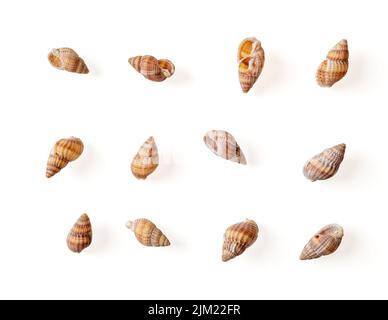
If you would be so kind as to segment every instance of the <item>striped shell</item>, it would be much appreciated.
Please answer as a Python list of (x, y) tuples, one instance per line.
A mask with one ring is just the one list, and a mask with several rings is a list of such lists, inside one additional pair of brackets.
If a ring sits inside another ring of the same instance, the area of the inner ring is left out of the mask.
[(57, 173), (63, 168), (70, 162), (75, 160), (82, 154), (84, 146), (82, 142), (79, 138), (71, 137), (67, 139), (62, 139), (56, 142), (50, 153), (47, 163), (46, 172), (46, 177), (49, 178), (53, 176)]
[(79, 253), (90, 245), (92, 241), (92, 229), (90, 221), (88, 216), (85, 212), (85, 214), (81, 215), (70, 231), (67, 238), (67, 243), (68, 247), (71, 251)]
[(79, 57), (77, 53), (73, 49), (69, 48), (59, 48), (57, 49), (53, 49), (48, 55), (48, 59), (52, 66), (58, 69), (76, 73), (85, 74), (90, 73), (83, 59)]
[(134, 232), (137, 239), (140, 243), (146, 246), (160, 247), (161, 246), (169, 246), (170, 243), (166, 236), (156, 227), (154, 223), (153, 223), (147, 219), (141, 218), (134, 221), (128, 221), (126, 226)]
[(236, 257), (240, 255), (249, 247), (255, 242), (258, 236), (259, 229), (256, 223), (252, 220), (247, 219), (243, 222), (238, 223), (231, 226), (227, 229), (224, 235), (224, 240), (222, 254), (222, 260), (225, 262)]
[(316, 78), (318, 83), (321, 87), (331, 87), (335, 83), (340, 80), (346, 75), (348, 68), (348, 62), (349, 54), (347, 40), (343, 39), (332, 48), (327, 55), (327, 58), (319, 66), (316, 74)]
[(175, 67), (173, 63), (166, 59), (161, 59), (159, 60), (152, 56), (146, 55), (144, 56), (137, 56), (129, 58), (128, 62), (134, 69), (140, 73), (146, 78), (153, 81), (160, 82), (173, 75), (175, 71)]
[(306, 245), (303, 250), (300, 256), (300, 260), (304, 260), (315, 259), (335, 252), (341, 243), (344, 232), (342, 227), (336, 224), (331, 224), (326, 226), (317, 232), (310, 240)]
[(264, 66), (265, 58), (264, 50), (261, 46), (261, 42), (255, 38), (245, 38), (241, 43), (238, 50), (239, 75), (239, 79), (241, 87), (244, 93), (248, 92), (254, 84), (260, 75)]
[(305, 177), (313, 182), (317, 180), (325, 180), (335, 175), (339, 168), (342, 161), (343, 161), (345, 152), (346, 146), (345, 144), (340, 144), (333, 147), (327, 149), (315, 156), (304, 165), (303, 172)]
[(204, 141), (207, 147), (215, 154), (227, 160), (230, 160), (244, 165), (247, 164), (245, 157), (242, 151), (233, 136), (229, 133), (225, 131), (221, 130), (212, 130), (207, 132), (204, 137)]
[(148, 175), (155, 171), (158, 166), (159, 162), (158, 150), (155, 142), (153, 137), (151, 136), (140, 148), (134, 158), (131, 164), (131, 169), (134, 176), (139, 179), (146, 179)]

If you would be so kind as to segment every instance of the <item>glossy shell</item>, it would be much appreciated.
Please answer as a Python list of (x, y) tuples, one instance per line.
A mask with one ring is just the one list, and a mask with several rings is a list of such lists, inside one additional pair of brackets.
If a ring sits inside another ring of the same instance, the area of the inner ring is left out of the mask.
[(138, 56), (129, 58), (128, 62), (134, 69), (140, 73), (146, 78), (152, 81), (160, 82), (165, 80), (165, 79), (170, 77), (174, 74), (175, 70), (174, 64), (170, 61), (166, 59), (161, 59), (159, 60), (152, 56), (147, 55), (143, 56)]
[(77, 53), (73, 49), (69, 48), (57, 48), (52, 50), (48, 55), (48, 59), (51, 65), (58, 69), (81, 74), (87, 74), (89, 71), (83, 59), (79, 57)]
[(67, 238), (67, 243), (68, 247), (71, 251), (79, 253), (90, 245), (92, 241), (92, 229), (90, 221), (88, 215), (85, 213), (79, 218), (70, 231)]
[(134, 221), (127, 221), (127, 228), (131, 229), (134, 232), (137, 239), (140, 243), (146, 246), (160, 247), (161, 246), (169, 246), (170, 243), (166, 236), (156, 227), (154, 223), (147, 219), (141, 218)]
[(222, 254), (222, 260), (225, 262), (236, 257), (240, 255), (249, 247), (255, 242), (258, 236), (259, 229), (256, 223), (252, 220), (247, 219), (243, 222), (238, 223), (231, 226), (227, 229), (224, 235), (224, 240)]
[(131, 170), (134, 176), (139, 179), (145, 179), (152, 173), (153, 173), (158, 166), (159, 162), (158, 150), (155, 142), (153, 137), (151, 137), (145, 141), (138, 151), (133, 160), (131, 164)]
[(300, 260), (304, 260), (315, 259), (335, 252), (341, 243), (344, 232), (342, 227), (336, 224), (331, 224), (326, 226), (317, 232), (310, 240), (306, 245), (303, 250), (300, 256)]

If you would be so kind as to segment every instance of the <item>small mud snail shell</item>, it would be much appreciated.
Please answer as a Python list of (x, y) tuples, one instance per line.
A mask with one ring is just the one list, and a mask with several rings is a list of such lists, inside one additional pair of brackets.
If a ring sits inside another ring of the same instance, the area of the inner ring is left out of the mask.
[(133, 221), (128, 221), (126, 226), (134, 232), (137, 239), (140, 243), (146, 246), (160, 247), (161, 246), (169, 246), (170, 243), (166, 236), (156, 227), (154, 223), (147, 219), (141, 218), (142, 219), (137, 219)]
[(149, 175), (155, 171), (158, 166), (159, 162), (158, 150), (155, 142), (153, 137), (151, 137), (145, 141), (138, 151), (133, 160), (131, 164), (131, 170), (134, 176), (139, 179), (146, 179)]
[(90, 245), (92, 241), (92, 229), (90, 221), (88, 216), (85, 212), (85, 214), (81, 215), (70, 231), (67, 238), (67, 244), (69, 249), (74, 252), (79, 253)]
[(175, 70), (174, 64), (170, 61), (166, 59), (161, 59), (159, 60), (154, 57), (149, 55), (143, 56), (137, 56), (129, 58), (128, 62), (134, 69), (140, 73), (146, 78), (152, 81), (160, 82), (165, 80), (165, 79), (170, 77), (174, 74)]
[(83, 59), (79, 57), (77, 53), (73, 49), (69, 48), (60, 48), (54, 49), (48, 54), (48, 59), (51, 65), (58, 69), (81, 74), (87, 74), (89, 71)]
[(344, 232), (342, 227), (336, 224), (331, 224), (326, 226), (317, 232), (310, 240), (306, 245), (303, 250), (300, 256), (300, 260), (305, 260), (314, 259), (318, 258), (322, 256), (331, 254), (336, 251), (341, 243)]

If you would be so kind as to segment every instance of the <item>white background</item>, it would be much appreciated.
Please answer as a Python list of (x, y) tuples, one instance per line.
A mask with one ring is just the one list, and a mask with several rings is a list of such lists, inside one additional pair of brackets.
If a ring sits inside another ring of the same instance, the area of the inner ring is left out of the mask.
[[(138, 1), (1, 1), (0, 3), (1, 50), (0, 55), (0, 132), (1, 136), (0, 199), (0, 298), (115, 298), (136, 299), (205, 298), (240, 299), (300, 298), (388, 298), (387, 202), (388, 168), (387, 88), (386, 83), (388, 47), (386, 40), (387, 23), (385, 1)], [(243, 94), (238, 81), (236, 55), (239, 42), (250, 35), (261, 39), (266, 56), (263, 73), (249, 94)], [(315, 70), (330, 49), (343, 37), (349, 41), (350, 65), (347, 77), (329, 89), (320, 88), (315, 82)], [(222, 235), (228, 226), (247, 218), (255, 219), (260, 229), (258, 241), (241, 256), (226, 263), (221, 262)], [(301, 168), (309, 158), (326, 148), (342, 142), (347, 144), (346, 155), (338, 174), (330, 180), (312, 183), (304, 178)], [(341, 223), (345, 231), (343, 242), (335, 254), (312, 261), (299, 261), (298, 257), (304, 245), (315, 232), (328, 223)], [(45, 177), (46, 162), (50, 149), (58, 139), (74, 135), (86, 144), (83, 155), (51, 179)], [(224, 129), (233, 134), (247, 157), (248, 165), (242, 166), (215, 156), (205, 147), (202, 137), (210, 129)], [(176, 67), (176, 75), (162, 83), (154, 83), (143, 78), (127, 62), (129, 56), (148, 54), (172, 60)], [(154, 136), (160, 152), (161, 165), (146, 181), (138, 181), (131, 175), (130, 162), (140, 146), (150, 135)], [(150, 218), (168, 237), (173, 245), (166, 248), (147, 248), (139, 244), (124, 222), (141, 217)], [(47, 54), (53, 48), (67, 46), (75, 49), (91, 69), (87, 76), (57, 70), (48, 63)], [(84, 211), (90, 215), (94, 233), (93, 244), (80, 254), (71, 253), (66, 246), (66, 236), (72, 225)]]

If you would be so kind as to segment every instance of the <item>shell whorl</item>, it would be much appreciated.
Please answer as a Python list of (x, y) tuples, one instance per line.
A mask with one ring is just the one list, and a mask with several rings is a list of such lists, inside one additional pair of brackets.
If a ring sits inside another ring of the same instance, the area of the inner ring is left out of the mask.
[(333, 147), (326, 149), (309, 160), (305, 165), (303, 169), (303, 173), (306, 178), (312, 181), (321, 180), (325, 180), (335, 175), (339, 168), (344, 158), (346, 148), (346, 144), (340, 144)]
[(238, 51), (239, 75), (240, 84), (242, 89), (244, 93), (247, 93), (253, 86), (260, 75), (263, 69), (265, 60), (265, 54), (260, 41), (253, 37), (244, 39), (240, 44)]
[(326, 226), (317, 232), (309, 241), (304, 248), (300, 256), (300, 260), (307, 260), (314, 259), (318, 258), (322, 256), (328, 255), (336, 251), (341, 243), (344, 232), (342, 227), (336, 224), (331, 224)]
[(71, 48), (57, 48), (52, 50), (48, 55), (48, 59), (51, 65), (58, 69), (76, 73), (85, 74), (89, 73), (88, 66), (87, 68), (86, 64), (83, 59), (79, 57), (77, 53)]
[(158, 151), (156, 144), (152, 136), (147, 139), (139, 149), (133, 160), (131, 164), (131, 170), (134, 176), (139, 179), (146, 179), (149, 175), (155, 171), (158, 166), (159, 162), (159, 158)]
[(142, 219), (137, 219), (133, 221), (128, 221), (126, 226), (134, 232), (135, 236), (140, 243), (146, 246), (160, 247), (161, 246), (169, 246), (170, 243), (166, 236), (158, 229), (154, 223), (147, 219), (141, 218)]
[(206, 133), (203, 139), (205, 144), (208, 148), (210, 150), (215, 154), (225, 159), (241, 164), (246, 165), (247, 163), (246, 159), (240, 147), (232, 135), (226, 131), (220, 130), (211, 130)]
[(92, 229), (91, 225), (90, 220), (86, 213), (81, 215), (70, 231), (67, 237), (67, 243), (68, 247), (71, 251), (79, 253), (90, 245), (92, 241)]
[(326, 59), (320, 64), (316, 73), (316, 79), (319, 85), (323, 87), (330, 87), (343, 78), (346, 74), (348, 69), (349, 63), (348, 61), (349, 55), (347, 40), (343, 39), (332, 48), (327, 55)]
[(224, 234), (224, 238), (222, 254), (222, 260), (225, 262), (236, 257), (240, 255), (249, 247), (255, 242), (258, 236), (259, 229), (256, 223), (252, 220), (248, 219), (244, 221), (233, 225), (228, 228)]
[(47, 163), (46, 172), (46, 177), (49, 178), (53, 176), (66, 166), (70, 162), (75, 160), (82, 154), (84, 147), (82, 142), (79, 138), (72, 137), (58, 140), (52, 149), (51, 149)]
[(140, 73), (146, 78), (152, 81), (160, 82), (165, 80), (165, 79), (170, 77), (174, 74), (175, 70), (174, 64), (170, 61), (166, 59), (161, 59), (159, 60), (154, 57), (149, 55), (143, 56), (137, 56), (129, 58), (128, 62), (134, 69)]

